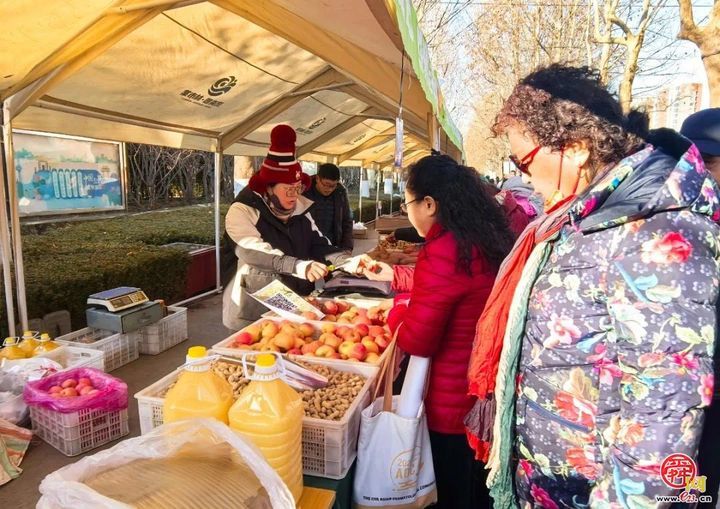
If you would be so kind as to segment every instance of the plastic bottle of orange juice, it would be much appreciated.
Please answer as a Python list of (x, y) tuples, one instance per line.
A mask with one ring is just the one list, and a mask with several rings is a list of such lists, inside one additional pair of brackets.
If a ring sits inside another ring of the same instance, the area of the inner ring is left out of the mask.
[(207, 356), (207, 349), (202, 346), (192, 346), (188, 351), (186, 358), (186, 364), (175, 385), (170, 389), (165, 397), (163, 410), (164, 422), (171, 422), (183, 419), (205, 417), (214, 418), (226, 424), (228, 423), (228, 411), (233, 401), (233, 394), (232, 387), (229, 382), (211, 370), (211, 363)]
[(33, 355), (39, 355), (37, 354), (48, 352), (60, 347), (61, 346), (51, 340), (50, 336), (46, 333), (42, 333), (39, 340), (39, 344), (35, 348), (33, 351)]
[(26, 358), (25, 353), (17, 345), (17, 338), (13, 337), (7, 337), (3, 342), (3, 347), (0, 351), (0, 358), (5, 358), (9, 360), (14, 360)]
[(37, 339), (38, 333), (31, 331), (24, 331), (23, 334), (22, 339), (19, 344), (19, 348), (23, 350), (27, 357), (33, 357), (35, 348), (40, 344)]
[(268, 463), (275, 469), (292, 493), (297, 504), (302, 494), (303, 486), (302, 457), (302, 421), (304, 414), (301, 396), (280, 379), (281, 368), (273, 354), (264, 353), (257, 356), (254, 374), (248, 377), (251, 381), (229, 411), (229, 424), (231, 428), (250, 440), (260, 449)]

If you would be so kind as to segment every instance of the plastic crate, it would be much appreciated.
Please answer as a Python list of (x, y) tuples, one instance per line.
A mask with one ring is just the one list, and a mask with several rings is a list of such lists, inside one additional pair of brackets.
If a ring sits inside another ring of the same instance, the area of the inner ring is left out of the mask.
[(100, 351), (91, 348), (63, 345), (55, 349), (35, 356), (50, 359), (62, 365), (64, 370), (83, 367), (94, 368), (105, 372), (104, 354)]
[(76, 456), (129, 434), (128, 418), (127, 409), (114, 411), (94, 410), (85, 410), (69, 413), (62, 413), (37, 406), (30, 406), (30, 415), (33, 426), (34, 432), (46, 442), (67, 456)]
[[(362, 410), (369, 405), (371, 396), (370, 389), (374, 384), (379, 369), (373, 366), (347, 362), (340, 365), (332, 365), (334, 369), (360, 374), (368, 379), (341, 421), (332, 421), (303, 417), (302, 446), (303, 474), (336, 479), (341, 479), (345, 477), (357, 454), (357, 443)], [(159, 395), (164, 393), (177, 379), (182, 370), (178, 369), (135, 394), (138, 404), (141, 435), (163, 424), (163, 412), (164, 398)], [(303, 359), (306, 362), (319, 364), (315, 360)]]
[(86, 328), (58, 337), (55, 341), (60, 344), (72, 346), (78, 346), (102, 351), (104, 355), (105, 372), (110, 372), (122, 366), (139, 358), (139, 352), (136, 336), (125, 334), (116, 333), (100, 329), (89, 328)]
[(158, 322), (141, 328), (127, 335), (135, 337), (138, 342), (140, 354), (155, 355), (167, 350), (184, 341), (188, 338), (187, 325), (187, 308), (168, 306), (169, 314)]

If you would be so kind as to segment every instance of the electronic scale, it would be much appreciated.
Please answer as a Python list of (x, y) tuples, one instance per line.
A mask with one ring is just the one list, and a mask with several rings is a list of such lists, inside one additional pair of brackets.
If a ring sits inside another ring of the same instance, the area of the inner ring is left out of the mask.
[(104, 291), (89, 296), (87, 300), (87, 305), (97, 307), (99, 306), (104, 307), (111, 312), (118, 312), (138, 305), (149, 301), (148, 297), (141, 289), (133, 287), (120, 287), (113, 289)]
[(155, 323), (163, 318), (163, 309), (159, 302), (151, 301), (141, 289), (132, 287), (121, 287), (101, 292), (91, 295), (87, 300), (86, 318), (88, 327), (123, 333), (131, 332), (145, 326)]

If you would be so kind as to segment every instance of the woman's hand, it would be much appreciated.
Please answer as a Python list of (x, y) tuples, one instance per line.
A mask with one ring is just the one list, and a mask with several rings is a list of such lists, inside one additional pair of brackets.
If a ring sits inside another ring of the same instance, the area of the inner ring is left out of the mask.
[(327, 275), (328, 271), (326, 264), (314, 261), (307, 266), (306, 271), (306, 279), (311, 282), (314, 282), (318, 280), (322, 279)]
[(368, 279), (372, 281), (386, 281), (393, 282), (394, 273), (393, 268), (387, 263), (375, 261), (374, 260), (370, 263), (363, 264), (362, 273)]

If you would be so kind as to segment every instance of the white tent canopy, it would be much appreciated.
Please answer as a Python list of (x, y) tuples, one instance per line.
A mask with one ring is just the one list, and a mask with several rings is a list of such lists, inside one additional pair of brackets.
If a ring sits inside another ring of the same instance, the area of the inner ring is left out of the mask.
[[(272, 127), (280, 122), (292, 125), (298, 132), (298, 155), (304, 159), (384, 166), (393, 163), (395, 120), (402, 100), (406, 156), (412, 158), (434, 146), (459, 158), (461, 141), (443, 109), (441, 98), (425, 94), (438, 88), (416, 57), (410, 65), (402, 53), (406, 47), (400, 27), (407, 31), (409, 0), (218, 0), (206, 1), (138, 0), (66, 0), (60, 3), (37, 0), (5, 0), (0, 5), (4, 28), (0, 35), (0, 80), (6, 160), (12, 161), (11, 129), (25, 129), (105, 139), (212, 151), (220, 154), (265, 155)], [(13, 172), (6, 172), (13, 239), (10, 243), (5, 206), (0, 212), (0, 226), (8, 317), (13, 317), (9, 264), (14, 257), (19, 313), (24, 327), (27, 323), (22, 256)], [(413, 55), (419, 48), (417, 35), (411, 42)], [(216, 205), (219, 198), (219, 174), (216, 170)], [(5, 203), (5, 193), (0, 183), (0, 200)], [(219, 208), (216, 212), (216, 230), (219, 234)]]

